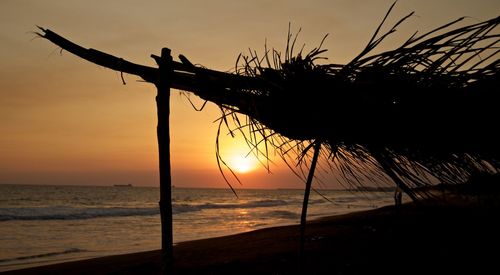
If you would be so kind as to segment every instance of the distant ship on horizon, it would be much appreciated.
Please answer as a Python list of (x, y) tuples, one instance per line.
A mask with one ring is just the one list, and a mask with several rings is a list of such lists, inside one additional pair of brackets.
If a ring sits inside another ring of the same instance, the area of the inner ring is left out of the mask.
[(115, 184), (112, 186), (117, 187), (133, 187), (133, 185), (131, 184)]

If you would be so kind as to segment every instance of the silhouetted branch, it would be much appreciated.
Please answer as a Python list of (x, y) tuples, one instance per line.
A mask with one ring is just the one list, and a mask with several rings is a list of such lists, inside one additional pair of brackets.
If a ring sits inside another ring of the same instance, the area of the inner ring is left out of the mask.
[[(181, 55), (180, 58), (182, 62), (173, 61), (172, 66), (174, 71), (171, 81), (171, 88), (192, 92), (197, 95), (206, 100), (229, 106), (234, 106), (240, 99), (233, 96), (228, 96), (227, 91), (242, 90), (262, 90), (266, 85), (259, 79), (211, 70), (194, 66), (187, 58)], [(81, 58), (93, 63), (122, 73), (126, 73), (139, 76), (147, 82), (156, 83), (159, 81), (160, 75), (157, 68), (136, 64), (115, 56), (90, 48), (85, 48), (76, 44), (52, 31), (41, 27), (37, 27), (43, 32), (37, 34), (41, 37), (46, 39), (65, 50), (72, 53)], [(153, 59), (158, 60), (159, 56), (151, 55)], [(242, 113), (246, 108), (242, 108)]]
[(93, 49), (87, 49), (80, 46), (51, 31), (51, 30), (40, 27), (37, 27), (44, 33), (37, 33), (42, 37), (50, 41), (63, 49), (76, 55), (86, 60), (99, 65), (116, 71), (123, 72), (139, 76), (148, 82), (155, 82), (157, 78), (157, 69), (150, 67), (136, 64), (103, 52)]

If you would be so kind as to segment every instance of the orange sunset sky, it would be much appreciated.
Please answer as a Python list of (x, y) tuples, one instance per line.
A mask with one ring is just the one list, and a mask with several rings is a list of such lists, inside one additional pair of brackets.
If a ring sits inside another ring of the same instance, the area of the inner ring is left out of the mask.
[[(36, 24), (48, 28), (83, 46), (98, 49), (137, 63), (154, 66), (150, 53), (159, 54), (162, 47), (171, 47), (173, 55), (184, 54), (193, 62), (214, 69), (225, 71), (233, 68), (238, 54), (252, 48), (262, 54), (266, 38), (268, 46), (284, 51), (289, 21), (293, 31), (302, 28), (298, 44), (306, 43), (306, 49), (316, 47), (326, 33), (330, 34), (324, 45), (329, 50), (325, 55), (330, 63), (345, 63), (363, 48), (393, 0), (319, 0), (303, 1), (264, 0), (242, 1), (231, 0), (135, 1), (46, 1), (2, 0), (0, 7), (0, 184), (76, 184), (99, 185), (126, 184), (158, 186), (155, 90), (153, 85), (137, 81), (138, 77), (125, 75), (126, 85), (122, 85), (119, 73), (89, 63), (59, 49), (48, 41), (35, 38)], [(227, 187), (217, 169), (215, 154), (215, 137), (219, 112), (215, 105), (209, 103), (203, 112), (196, 112), (179, 92), (174, 90), (171, 99), (171, 145), (173, 184), (180, 187)], [(462, 16), (470, 16), (466, 24), (499, 16), (500, 0), (399, 0), (389, 22), (393, 23), (411, 11), (417, 12), (382, 49), (388, 49), (407, 38), (416, 30), (423, 32)], [(299, 188), (303, 185), (276, 156), (269, 175), (266, 170), (249, 160), (240, 160), (249, 151), (241, 140), (226, 138), (222, 142), (223, 156), (240, 172), (244, 188)], [(194, 104), (201, 105), (201, 101), (193, 97)], [(327, 187), (338, 188), (333, 181)]]

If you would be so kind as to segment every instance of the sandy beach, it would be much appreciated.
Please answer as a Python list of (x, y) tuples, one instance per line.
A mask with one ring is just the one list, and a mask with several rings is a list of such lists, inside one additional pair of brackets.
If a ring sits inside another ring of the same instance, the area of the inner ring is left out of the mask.
[[(368, 211), (359, 212), (325, 218), (310, 222), (307, 228), (307, 257), (303, 269), (303, 274), (488, 274), (499, 267), (496, 261), (500, 243), (498, 219), (498, 208), (472, 206), (446, 206), (405, 204), (399, 209), (390, 206)], [(294, 225), (263, 229), (236, 235), (179, 243), (175, 248), (175, 274), (301, 274), (298, 259), (298, 226)], [(8, 272), (5, 274), (160, 274), (160, 251), (151, 251), (138, 253), (105, 257), (38, 267)]]

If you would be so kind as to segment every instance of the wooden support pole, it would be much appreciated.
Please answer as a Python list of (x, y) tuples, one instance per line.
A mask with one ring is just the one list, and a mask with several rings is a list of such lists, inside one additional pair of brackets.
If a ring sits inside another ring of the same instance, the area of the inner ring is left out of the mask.
[(418, 199), (415, 195), (414, 191), (406, 185), (398, 175), (394, 171), (392, 166), (388, 161), (387, 159), (383, 157), (381, 153), (372, 153), (372, 154), (381, 166), (385, 173), (393, 180), (397, 187), (398, 187), (407, 195), (411, 198), (413, 202), (418, 204), (419, 200)]
[(157, 89), (156, 104), (157, 102), (157, 114), (158, 118), (157, 133), (159, 153), (160, 198), (159, 205), (161, 218), (162, 250), (162, 274), (171, 274), (173, 269), (173, 228), (171, 190), (170, 146), (169, 125), (170, 101), (170, 87), (171, 77), (173, 72), (171, 50), (163, 47), (160, 58), (154, 57), (159, 67), (159, 78), (156, 83)]
[(299, 257), (299, 261), (301, 272), (303, 268), (305, 263), (305, 232), (307, 216), (307, 212), (308, 204), (312, 183), (314, 176), (315, 170), (321, 147), (321, 142), (315, 141), (314, 147), (314, 151), (312, 161), (310, 166), (304, 194), (300, 225), (300, 238)]

